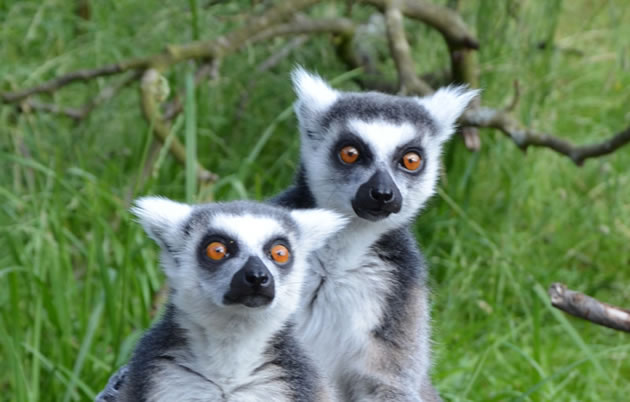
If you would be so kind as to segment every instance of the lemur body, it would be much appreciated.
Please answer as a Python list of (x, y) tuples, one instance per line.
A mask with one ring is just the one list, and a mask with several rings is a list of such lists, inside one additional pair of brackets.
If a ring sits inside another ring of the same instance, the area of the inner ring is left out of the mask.
[(291, 318), (298, 306), (308, 255), (344, 224), (344, 220), (332, 212), (316, 210), (290, 212), (281, 208), (251, 203), (211, 204), (193, 207), (153, 196), (139, 200), (134, 210), (147, 232), (162, 247), (162, 261), (171, 291), (165, 314), (160, 321), (145, 334), (134, 353), (116, 400), (121, 401), (200, 401), (249, 402), (272, 401), (331, 401), (333, 397), (322, 378), (295, 338)]
[(431, 365), (430, 344), (429, 290), (426, 283), (427, 267), (409, 228), (413, 220), (435, 191), (442, 145), (452, 136), (454, 123), (477, 92), (452, 87), (444, 88), (425, 98), (412, 98), (373, 93), (342, 92), (332, 88), (319, 77), (297, 68), (292, 77), (298, 97), (295, 107), (301, 135), (301, 165), (295, 185), (269, 202), (296, 210), (315, 207), (329, 209), (349, 217), (349, 224), (312, 255), (299, 310), (296, 315), (296, 332), (310, 355), (336, 385), (342, 400), (356, 402), (439, 401), (439, 396), (431, 384), (429, 370)]
[(301, 168), (295, 186), (271, 201), (290, 208), (327, 208), (347, 216), (352, 221), (314, 254), (298, 318), (297, 331), (310, 353), (336, 384), (344, 401), (432, 401), (440, 399), (430, 381), (430, 322), (426, 264), (409, 229), (410, 223), (435, 191), (442, 145), (452, 135), (454, 122), (477, 92), (447, 87), (427, 98), (407, 98), (375, 93), (346, 93), (334, 90), (318, 77), (298, 68), (292, 75), (298, 98), (295, 108), (301, 132)]

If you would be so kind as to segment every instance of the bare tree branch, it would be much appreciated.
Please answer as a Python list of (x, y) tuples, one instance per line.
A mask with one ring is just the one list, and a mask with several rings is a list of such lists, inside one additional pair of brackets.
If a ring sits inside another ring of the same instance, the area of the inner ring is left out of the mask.
[(484, 107), (466, 111), (460, 120), (460, 124), (466, 126), (495, 128), (501, 131), (515, 142), (518, 147), (525, 151), (529, 146), (550, 148), (556, 152), (569, 157), (576, 165), (581, 166), (586, 159), (606, 155), (611, 153), (630, 142), (630, 127), (616, 134), (601, 142), (578, 146), (564, 139), (548, 134), (539, 132), (526, 128), (506, 111)]
[[(460, 125), (465, 128), (494, 128), (500, 130), (524, 151), (530, 146), (545, 147), (568, 157), (577, 165), (581, 166), (586, 159), (605, 155), (613, 152), (630, 142), (630, 128), (620, 132), (601, 142), (587, 145), (578, 146), (560, 138), (555, 137), (549, 134), (539, 133), (526, 128), (509, 113), (513, 110), (520, 97), (520, 90), (516, 82), (514, 88), (515, 92), (514, 97), (505, 110), (501, 110), (485, 107), (474, 107), (466, 112), (460, 120)], [(337, 53), (345, 53), (340, 56), (349, 68), (362, 67), (371, 71), (371, 80), (359, 80), (363, 89), (390, 92), (395, 86), (382, 79), (374, 79), (378, 74), (382, 78), (383, 74), (364, 64), (365, 60), (359, 56), (352, 54), (352, 48), (347, 45)], [(401, 59), (394, 57), (396, 65), (413, 63), (412, 59), (403, 55)], [(473, 136), (463, 138), (471, 143), (466, 145), (474, 149), (480, 144), (473, 141), (479, 137)], [(423, 95), (422, 91), (412, 85), (408, 90), (409, 94)], [(406, 70), (413, 71), (413, 67), (406, 66)]]
[[(298, 16), (288, 23), (281, 22), (300, 10), (318, 2), (318, 0), (288, 0), (279, 3), (260, 16), (253, 18), (243, 27), (216, 39), (185, 44), (168, 46), (164, 52), (145, 57), (126, 60), (98, 68), (72, 72), (31, 88), (13, 92), (0, 93), (0, 101), (7, 103), (22, 102), (23, 107), (63, 114), (76, 119), (84, 117), (97, 105), (112, 97), (122, 87), (132, 81), (146, 69), (160, 69), (185, 60), (196, 58), (216, 63), (229, 53), (239, 50), (245, 44), (265, 40), (278, 35), (326, 33), (338, 35), (337, 53), (351, 67), (363, 66), (368, 74), (360, 83), (367, 89), (390, 91), (393, 87), (370, 61), (353, 51), (351, 44), (356, 31), (356, 25), (350, 20), (345, 18), (311, 19)], [(420, 20), (441, 32), (448, 44), (452, 57), (472, 54), (470, 50), (478, 48), (478, 43), (457, 13), (450, 9), (421, 0), (362, 0), (385, 11), (390, 49), (398, 70), (400, 83), (399, 87), (405, 93), (421, 95), (431, 93), (431, 87), (415, 74), (415, 69), (403, 25), (403, 15)], [(623, 131), (599, 143), (577, 146), (566, 140), (526, 128), (510, 114), (511, 104), (506, 111), (477, 106), (467, 111), (459, 121), (465, 130), (473, 131), (477, 127), (488, 127), (500, 130), (523, 150), (531, 146), (546, 147), (566, 156), (579, 166), (587, 159), (608, 154), (630, 142), (630, 128)], [(137, 71), (118, 85), (104, 90), (91, 102), (79, 109), (67, 108), (24, 99), (34, 94), (52, 92), (71, 83), (124, 72), (129, 70)], [(168, 134), (168, 122), (182, 110), (180, 100), (176, 97), (167, 107), (165, 115), (158, 120), (154, 120), (156, 135), (163, 138)], [(462, 62), (458, 64), (453, 61), (452, 79), (475, 86), (476, 78), (475, 63)], [(171, 149), (178, 160), (183, 161), (179, 142), (174, 142)], [(206, 75), (208, 66), (204, 65), (198, 72), (198, 77)], [(472, 148), (478, 147), (479, 141), (466, 142)], [(145, 104), (143, 108), (146, 116), (152, 118)]]
[(139, 71), (134, 71), (112, 86), (106, 87), (95, 97), (82, 106), (77, 108), (71, 107), (64, 107), (53, 104), (44, 103), (34, 99), (26, 99), (19, 104), (20, 111), (25, 112), (29, 112), (33, 110), (62, 115), (78, 121), (85, 118), (98, 106), (106, 102), (118, 94), (121, 90), (137, 80), (141, 75)]
[(306, 34), (315, 34), (324, 33), (350, 35), (354, 34), (355, 28), (355, 23), (351, 20), (343, 17), (314, 19), (304, 16), (296, 16), (293, 20), (287, 23), (276, 25), (269, 28), (252, 37), (250, 42), (259, 42), (273, 37), (280, 36)]
[(4, 103), (15, 103), (35, 94), (52, 92), (74, 82), (85, 81), (98, 77), (117, 74), (131, 70), (154, 68), (158, 70), (183, 61), (195, 58), (206, 58), (221, 57), (241, 47), (257, 34), (263, 31), (300, 10), (317, 2), (319, 0), (284, 0), (261, 16), (254, 18), (243, 27), (228, 34), (212, 40), (195, 42), (184, 44), (167, 46), (165, 51), (153, 55), (125, 60), (97, 68), (75, 71), (50, 80), (34, 87), (14, 92), (0, 92), (0, 100)]
[(13, 103), (18, 102), (34, 94), (43, 93), (49, 93), (69, 84), (74, 82), (91, 80), (93, 78), (118, 74), (129, 69), (125, 66), (124, 62), (117, 64), (112, 64), (92, 69), (88, 69), (80, 70), (63, 75), (31, 88), (26, 89), (14, 92), (4, 92), (0, 93), (0, 98), (3, 103)]
[(385, 14), (388, 39), (391, 53), (397, 67), (399, 80), (399, 91), (403, 94), (415, 93), (416, 94), (425, 95), (433, 93), (433, 89), (419, 78), (415, 71), (415, 67), (410, 52), (410, 47), (405, 34), (402, 14), (400, 8), (402, 0), (387, 0)]
[(33, 111), (43, 112), (47, 113), (56, 114), (68, 117), (74, 120), (80, 120), (85, 117), (82, 112), (81, 108), (65, 107), (50, 103), (46, 103), (31, 99), (26, 99), (20, 104), (18, 106), (19, 111), (23, 113), (29, 113)]
[[(156, 137), (164, 144), (171, 133), (171, 126), (161, 115), (159, 109), (159, 103), (161, 99), (160, 93), (160, 74), (154, 69), (149, 69), (142, 75), (141, 94), (141, 99), (142, 109), (145, 117), (151, 126)], [(175, 137), (170, 140), (170, 151), (177, 160), (184, 165), (187, 163), (187, 159), (184, 145)], [(212, 182), (217, 180), (218, 176), (204, 168), (198, 161), (197, 164), (197, 171), (198, 177), (201, 182)]]
[(624, 309), (604, 303), (584, 294), (568, 289), (567, 286), (561, 283), (553, 283), (549, 290), (552, 305), (557, 308), (577, 317), (581, 318), (606, 327), (627, 332), (630, 332), (630, 310)]
[[(479, 49), (479, 43), (475, 37), (470, 31), (458, 13), (443, 6), (423, 0), (402, 0), (400, 4), (400, 9), (403, 14), (409, 18), (416, 19), (434, 28), (441, 33), (449, 45), (454, 48), (462, 48)], [(384, 11), (389, 0), (361, 0), (365, 3), (371, 4)]]

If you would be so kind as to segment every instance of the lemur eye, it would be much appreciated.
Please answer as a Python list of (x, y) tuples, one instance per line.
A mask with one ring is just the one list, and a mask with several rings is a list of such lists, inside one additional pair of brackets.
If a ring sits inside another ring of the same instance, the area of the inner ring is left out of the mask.
[(227, 253), (227, 248), (222, 242), (214, 241), (209, 244), (206, 248), (206, 255), (211, 259), (217, 261), (221, 260), (226, 257)]
[(272, 258), (276, 263), (280, 264), (284, 264), (289, 261), (290, 255), (289, 251), (287, 247), (281, 244), (277, 244), (273, 246), (272, 246), (270, 250), (270, 253)]
[(354, 146), (348, 145), (349, 146), (345, 146), (340, 150), (339, 155), (342, 161), (348, 164), (352, 164), (357, 161), (357, 160), (359, 156), (359, 151)]
[(414, 152), (407, 152), (403, 157), (401, 162), (405, 169), (409, 170), (410, 171), (414, 171), (418, 170), (422, 163), (422, 158), (418, 153)]

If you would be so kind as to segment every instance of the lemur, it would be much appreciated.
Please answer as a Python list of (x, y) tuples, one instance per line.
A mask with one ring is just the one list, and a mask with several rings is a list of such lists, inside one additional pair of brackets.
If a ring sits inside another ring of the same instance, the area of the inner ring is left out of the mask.
[(287, 210), (283, 208), (249, 202), (238, 202), (192, 206), (157, 197), (147, 197), (137, 201), (133, 211), (149, 236), (159, 244), (162, 250), (161, 260), (171, 291), (164, 315), (141, 339), (130, 362), (116, 400), (140, 402), (204, 401), (245, 402), (276, 401), (329, 401), (333, 399), (311, 361), (296, 339), (290, 320), (298, 305), (309, 254), (344, 225), (344, 219), (333, 212), (321, 210)]
[(478, 92), (461, 87), (446, 87), (427, 97), (403, 97), (374, 92), (361, 93), (336, 91), (318, 76), (297, 67), (291, 75), (298, 98), (295, 107), (301, 138), (301, 165), (295, 185), (274, 199), (273, 203), (294, 209), (319, 207), (332, 210), (348, 217), (351, 222), (313, 255), (311, 266), (314, 273), (308, 276), (296, 327), (299, 336), (327, 375), (335, 381), (343, 400), (356, 402), (377, 401), (434, 401), (440, 399), (430, 380), (430, 310), (426, 263), (409, 228), (415, 217), (434, 193), (439, 174), (440, 157), (443, 145), (453, 134), (455, 121)]
[[(446, 87), (427, 97), (402, 97), (373, 92), (345, 92), (333, 89), (319, 76), (298, 68), (291, 75), (298, 98), (295, 107), (301, 135), (301, 161), (295, 184), (269, 202), (296, 210), (316, 207), (330, 209), (347, 217), (351, 221), (343, 230), (332, 237), (312, 256), (300, 309), (296, 315), (298, 335), (311, 355), (335, 383), (344, 401), (436, 401), (441, 399), (430, 382), (430, 311), (426, 264), (410, 230), (410, 224), (436, 190), (442, 146), (453, 134), (455, 121), (478, 92), (460, 87)], [(123, 376), (116, 374), (104, 392), (115, 396), (117, 385), (125, 381)]]

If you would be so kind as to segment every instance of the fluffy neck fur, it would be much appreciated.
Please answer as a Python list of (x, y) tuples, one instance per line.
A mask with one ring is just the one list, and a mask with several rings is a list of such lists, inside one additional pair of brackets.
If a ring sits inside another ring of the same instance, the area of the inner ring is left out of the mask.
[(291, 312), (281, 310), (280, 306), (271, 306), (263, 311), (247, 311), (245, 307), (234, 307), (201, 306), (194, 301), (178, 292), (172, 299), (175, 308), (178, 312), (175, 316), (176, 323), (185, 331), (187, 351), (175, 357), (180, 363), (227, 389), (247, 381), (253, 371), (265, 362), (265, 355), (275, 335), (283, 329)]

